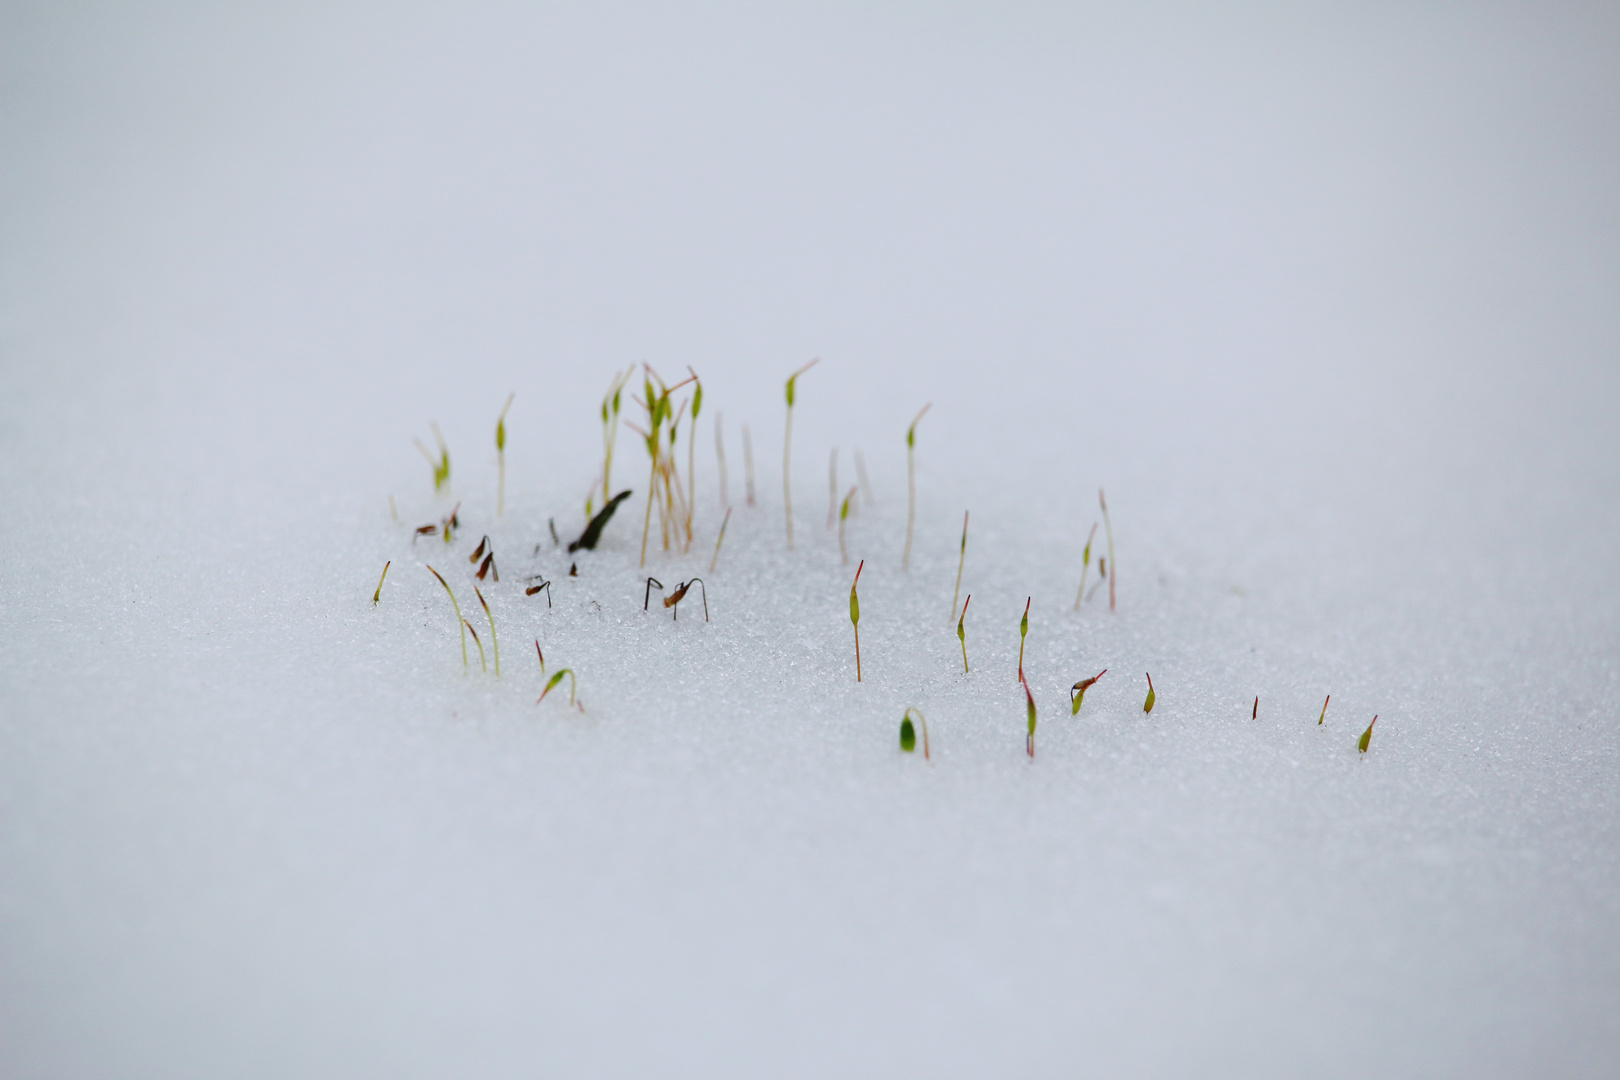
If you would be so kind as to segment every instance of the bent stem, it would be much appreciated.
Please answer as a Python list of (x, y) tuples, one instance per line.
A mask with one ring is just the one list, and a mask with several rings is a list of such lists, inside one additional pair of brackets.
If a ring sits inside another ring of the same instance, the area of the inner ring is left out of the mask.
[(498, 640), (492, 614), (488, 604), (482, 596), (481, 592), (475, 585), (475, 592), (485, 612), (490, 626), (492, 637), (492, 648), (494, 653), (495, 667), (495, 674), (499, 677), (500, 673)]
[(858, 566), (857, 573), (852, 584), (850, 596), (850, 616), (854, 630), (855, 650), (857, 665), (857, 682), (862, 680), (858, 625), (860, 615), (857, 589), (859, 577), (864, 566), (864, 558)]
[(1076, 613), (1080, 608), (1085, 589), (1086, 581), (1089, 569), (1091, 546), (1098, 524), (1094, 522), (1087, 539), (1083, 552), (1083, 568), (1082, 577), (1074, 608)]
[(711, 561), (710, 572), (714, 572), (721, 546), (732, 510), (728, 505), (722, 526), (717, 539), (714, 552)]
[(564, 676), (568, 676), (570, 683), (570, 705), (575, 705), (577, 686), (576, 676), (570, 668), (562, 668), (552, 675), (546, 685), (536, 704), (543, 702), (544, 698), (559, 684)]
[(1331, 697), (1331, 695), (1327, 695), (1324, 700), (1324, 704), (1322, 708), (1318, 723), (1320, 727), (1325, 719), (1325, 712)]
[(385, 580), (391, 561), (386, 562), (378, 583), (373, 599), (374, 606), (380, 601), (380, 591)]
[[(425, 566), (442, 585), (452, 601), (455, 612), (458, 627), (465, 627), (465, 620), (460, 612), (459, 605), (453, 592), (445, 580), (431, 565)], [(465, 668), (469, 665), (465, 645), (465, 630), (461, 631), (461, 648)]]
[(1146, 675), (1149, 688), (1143, 707), (1145, 713), (1151, 713), (1156, 701), (1156, 694), (1151, 679), (1151, 674)]
[(960, 585), (965, 564), (965, 550), (969, 519), (969, 512), (964, 510), (964, 523), (961, 541), (959, 559), (959, 568), (953, 595), (951, 615), (953, 619), (956, 615), (956, 603), (959, 595)]
[(906, 439), (907, 445), (908, 483), (908, 514), (906, 538), (902, 567), (904, 571), (909, 571), (909, 563), (914, 529), (915, 499), (914, 446), (916, 426), (931, 406), (931, 402), (926, 404), (919, 412), (908, 428)]
[(475, 629), (471, 626), (472, 625), (463, 618), (463, 622), (467, 630), (471, 632), (477, 645), (480, 654), (481, 662), (481, 669), (486, 672), (488, 669), (484, 651)]
[(961, 644), (965, 674), (969, 672), (968, 661), (965, 646), (965, 633), (964, 624), (966, 611), (971, 600), (970, 593), (963, 604), (961, 614), (958, 619), (957, 635)]
[(1071, 689), (1071, 716), (1076, 716), (1081, 708), (1085, 692), (1105, 674), (1107, 669), (1103, 669), (1097, 675), (1074, 684)]
[(920, 709), (913, 707), (908, 707), (903, 714), (900, 736), (900, 746), (903, 751), (909, 753), (914, 751), (916, 740), (915, 730), (911, 722), (911, 716), (915, 714), (922, 730), (925, 760), (931, 760), (926, 720)]
[(1099, 500), (1104, 520), (1108, 546), (1108, 570), (1110, 610), (1114, 612), (1116, 603), (1116, 588), (1117, 568), (1110, 520), (1103, 489), (1099, 487)]
[(1026, 607), (1020, 622), (1020, 649), (1017, 674), (1017, 682), (1024, 682), (1024, 675), (1022, 665), (1025, 643), (1028, 627), (1028, 612), (1032, 598), (1027, 596)]
[(794, 549), (790, 475), (790, 455), (793, 409), (795, 402), (795, 386), (797, 378), (819, 362), (819, 357), (814, 359), (791, 374), (785, 384), (786, 418), (784, 440), (784, 500), (787, 542), (787, 546), (790, 551)]

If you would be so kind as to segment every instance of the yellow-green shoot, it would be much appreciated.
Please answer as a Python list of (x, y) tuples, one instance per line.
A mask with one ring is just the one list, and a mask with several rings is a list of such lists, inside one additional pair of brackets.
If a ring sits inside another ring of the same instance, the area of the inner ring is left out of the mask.
[(446, 444), (435, 420), (430, 425), (441, 452), (437, 461), (419, 438), (412, 440), (433, 470), (434, 490), (438, 493), (448, 483), (450, 475), (450, 460)]
[(717, 562), (718, 556), (723, 540), (732, 510), (728, 505), (717, 539), (709, 570), (714, 573)]
[(1147, 674), (1148, 688), (1148, 693), (1145, 700), (1143, 708), (1145, 713), (1151, 713), (1156, 701), (1156, 693), (1153, 687), (1150, 674)]
[(959, 568), (953, 595), (951, 617), (955, 619), (957, 598), (960, 594), (960, 586), (965, 564), (965, 550), (969, 519), (969, 512), (965, 510), (959, 557)]
[(466, 623), (459, 608), (459, 604), (451, 588), (442, 576), (430, 565), (426, 565), (428, 569), (444, 588), (452, 602), (458, 627), (461, 631), (461, 645), (464, 667), (469, 666), (465, 644), (466, 637), (464, 628)]
[(1375, 715), (1372, 721), (1359, 739), (1358, 746), (1359, 753), (1364, 754), (1368, 751), (1370, 744), (1370, 740), (1374, 726), (1378, 717)]
[(484, 651), (475, 629), (471, 626), (472, 625), (463, 618), (463, 622), (467, 631), (471, 632), (480, 654), (481, 662), (481, 669), (487, 673), (488, 668)]
[(786, 417), (784, 440), (784, 498), (787, 544), (789, 550), (793, 550), (793, 520), (791, 498), (790, 467), (790, 455), (793, 409), (796, 397), (796, 379), (820, 361), (818, 356), (791, 374), (785, 383)]
[(908, 428), (906, 436), (908, 475), (908, 514), (906, 538), (902, 564), (902, 569), (909, 572), (909, 562), (913, 538), (915, 511), (915, 482), (914, 459), (915, 431), (917, 425), (932, 405), (930, 401), (921, 409)]
[(693, 514), (695, 506), (695, 459), (696, 423), (703, 400), (703, 387), (695, 372), (689, 367), (689, 371), (695, 386), (692, 400), (690, 433), (688, 438), (689, 454), (688, 485), (688, 496), (686, 510), (686, 546), (689, 551), (692, 539), (693, 525)]
[(1099, 487), (1099, 500), (1104, 520), (1108, 546), (1108, 567), (1107, 571), (1109, 586), (1110, 611), (1115, 611), (1117, 568), (1110, 519), (1103, 489)]
[(1083, 552), (1083, 568), (1082, 577), (1074, 608), (1075, 612), (1079, 610), (1085, 590), (1085, 586), (1089, 568), (1092, 542), (1098, 525), (1094, 523), (1088, 536)]
[(386, 561), (373, 598), (374, 607), (380, 601), (380, 591), (385, 580), (391, 561)]
[(1028, 629), (1028, 612), (1032, 598), (1027, 596), (1026, 607), (1020, 622), (1020, 648), (1017, 673), (1017, 682), (1024, 682), (1024, 676), (1022, 664), (1024, 653), (1025, 641)]
[(1332, 695), (1327, 695), (1324, 700), (1324, 704), (1320, 713), (1318, 723), (1320, 727), (1325, 719), (1325, 713)]
[(856, 486), (852, 486), (842, 502), (838, 518), (838, 530), (842, 564), (847, 566), (846, 525), (851, 506), (851, 502), (858, 490)]
[(505, 417), (510, 406), (515, 397), (515, 390), (509, 396), (498, 417), (495, 434), (498, 462), (498, 516), (504, 515), (504, 498), (505, 476), (504, 449), (506, 438)]
[(961, 644), (965, 675), (969, 672), (968, 660), (965, 648), (965, 633), (964, 624), (966, 611), (971, 600), (971, 593), (963, 602), (961, 614), (958, 619), (956, 633)]
[(861, 571), (864, 567), (864, 558), (858, 566), (850, 594), (850, 616), (854, 630), (855, 650), (857, 665), (857, 682), (862, 681), (858, 626), (859, 619), (858, 582)]
[(921, 711), (914, 707), (908, 707), (903, 715), (900, 731), (900, 747), (904, 753), (913, 753), (916, 745), (916, 730), (912, 723), (911, 716), (915, 714), (922, 730), (923, 745), (925, 760), (931, 760), (926, 720)]
[(1103, 669), (1095, 676), (1080, 681), (1074, 684), (1071, 689), (1071, 716), (1076, 716), (1082, 707), (1085, 692), (1105, 674), (1107, 669)]
[(495, 673), (499, 678), (500, 673), (498, 639), (492, 614), (487, 601), (483, 598), (480, 590), (475, 585), (475, 592), (485, 612), (490, 626), (492, 637), (492, 648), (494, 653)]
[(1037, 723), (1037, 709), (1026, 680), (1020, 680), (1026, 694), (1027, 729), (1026, 746), (1028, 755), (1032, 760), (1035, 755), (1034, 742)]
[[(603, 467), (601, 481), (601, 490), (605, 499), (611, 490), (611, 470), (616, 442), (617, 420), (621, 407), (621, 392), (635, 371), (632, 365), (622, 373), (616, 372), (602, 401), (600, 415), (603, 426)], [(591, 500), (587, 497), (586, 518), (592, 515)]]
[(570, 668), (563, 668), (552, 674), (536, 703), (538, 705), (562, 680), (565, 675), (570, 679), (570, 705), (574, 705), (583, 712), (583, 707), (576, 704), (577, 678)]

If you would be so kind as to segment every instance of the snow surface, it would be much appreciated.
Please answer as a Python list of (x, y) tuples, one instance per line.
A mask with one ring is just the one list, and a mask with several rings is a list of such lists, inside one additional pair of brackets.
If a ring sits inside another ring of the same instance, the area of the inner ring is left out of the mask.
[[(1620, 247), (1620, 23), (1612, 8), (1472, 12), (775, 9), (67, 11), (8, 6), (0, 26), (5, 194), (0, 209), (0, 885), (0, 1072), (3, 1076), (1613, 1076), (1620, 1072)], [(546, 526), (574, 536), (600, 448), (595, 406), (614, 369), (639, 360), (704, 376), (694, 549), (648, 557), (663, 582), (703, 575), (710, 604), (644, 614), (637, 556), (647, 465), (633, 432), (620, 436), (614, 484), (635, 490), (573, 579)], [(502, 677), (463, 668), (449, 602), (423, 565), (444, 571), (481, 635), (468, 554), (487, 531), (502, 575), (485, 589), (500, 633)], [(861, 577), (863, 683), (854, 682), (846, 568), (825, 522), (829, 449), (847, 488), (861, 448), (878, 500), (848, 523)], [(1071, 608), (1099, 484), (1108, 487), (1120, 601)], [(813, 354), (793, 419), (797, 551), (783, 544), (781, 380)], [(948, 618), (962, 511), (969, 510), (967, 674)], [(451, 445), (453, 492), (437, 498), (411, 441), (437, 419)], [(707, 572), (720, 515), (711, 418), (722, 411), (733, 516), (715, 572)], [(930, 400), (917, 437), (917, 543), (905, 574), (905, 425)], [(1025, 665), (1041, 716), (1032, 762), (1015, 671), (1024, 598), (1032, 597)], [(533, 642), (580, 675), (581, 714), (543, 688)], [(506, 515), (495, 516), (494, 416), (511, 390)], [(927, 714), (933, 761), (896, 748), (905, 707)], [(743, 505), (742, 423), (752, 429), (760, 505)], [(461, 502), (456, 542), (410, 535)], [(1073, 719), (1067, 687), (1107, 667)], [(532, 573), (553, 579), (554, 606), (522, 592)]]

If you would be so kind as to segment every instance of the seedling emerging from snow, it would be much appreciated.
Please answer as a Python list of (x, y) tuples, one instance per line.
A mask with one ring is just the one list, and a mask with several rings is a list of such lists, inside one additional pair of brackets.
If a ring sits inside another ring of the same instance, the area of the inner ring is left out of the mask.
[(494, 562), (493, 552), (492, 551), (486, 555), (482, 565), (475, 575), (479, 581), (484, 580), (485, 576), (493, 571), (493, 579), (497, 584), (499, 580), (498, 570)]
[(484, 651), (475, 629), (471, 626), (472, 625), (463, 618), (463, 622), (467, 631), (471, 632), (480, 653), (481, 663), (481, 669), (486, 672), (488, 669)]
[(627, 489), (616, 495), (592, 518), (578, 539), (567, 544), (567, 551), (571, 553), (581, 548), (593, 551), (600, 538), (603, 529), (615, 512), (619, 504), (631, 495), (631, 491)]
[(545, 672), (545, 663), (542, 651), (538, 639), (535, 639), (535, 645), (540, 668), (543, 675)]
[(1076, 600), (1074, 610), (1079, 611), (1085, 590), (1085, 585), (1089, 567), (1091, 552), (1091, 546), (1098, 523), (1094, 523), (1088, 536), (1083, 552), (1083, 567), (1082, 578)]
[[(601, 480), (601, 489), (605, 498), (607, 492), (611, 490), (611, 469), (616, 442), (617, 420), (620, 411), (622, 390), (634, 372), (632, 365), (622, 373), (616, 372), (602, 401), (600, 415), (603, 426), (603, 466)], [(588, 498), (586, 516), (591, 514)]]
[(481, 592), (475, 585), (475, 592), (485, 612), (490, 625), (495, 663), (495, 675), (500, 676), (498, 639), (492, 614), (486, 600), (482, 596)]
[(1105, 674), (1107, 669), (1103, 669), (1095, 676), (1077, 682), (1071, 689), (1071, 716), (1077, 715), (1082, 706), (1085, 692)]
[(714, 572), (720, 549), (731, 514), (732, 508), (728, 506), (723, 520), (722, 527), (718, 534), (714, 552), (711, 561), (710, 572)]
[(428, 462), (433, 471), (435, 492), (440, 491), (448, 482), (450, 475), (450, 462), (447, 447), (437, 425), (434, 421), (431, 426), (440, 451), (440, 457), (436, 460), (423, 443), (418, 439), (412, 440)]
[(1319, 718), (1318, 724), (1321, 725), (1325, 719), (1325, 712), (1331, 697), (1329, 694), (1325, 699)]
[(966, 611), (971, 599), (971, 593), (963, 603), (961, 614), (958, 619), (958, 623), (956, 633), (961, 645), (964, 663), (964, 673), (969, 673), (968, 661), (965, 646), (965, 633), (964, 624)]
[(1358, 746), (1359, 752), (1365, 754), (1369, 748), (1372, 731), (1378, 717), (1375, 715), (1369, 726), (1359, 739)]
[(413, 545), (416, 539), (424, 535), (436, 535), (438, 531), (438, 526), (433, 524), (427, 524), (417, 528), (413, 536)]
[(525, 589), (525, 595), (532, 596), (538, 593), (542, 590), (546, 591), (548, 603), (548, 610), (552, 605), (552, 598), (551, 581), (542, 579), (540, 584), (531, 586)]
[(646, 587), (644, 593), (644, 612), (649, 611), (650, 595), (650, 589), (655, 586), (660, 588), (661, 592), (664, 592), (665, 588), (660, 581), (653, 577), (649, 576), (646, 581)]
[(908, 707), (903, 715), (902, 723), (900, 731), (900, 746), (903, 752), (909, 753), (914, 751), (916, 744), (916, 732), (910, 717), (915, 714), (922, 728), (925, 759), (931, 760), (926, 722), (925, 718), (919, 709), (912, 707)]
[(791, 374), (785, 384), (786, 418), (784, 440), (784, 501), (788, 550), (793, 550), (793, 519), (791, 501), (790, 466), (790, 453), (793, 409), (795, 402), (796, 379), (820, 361), (818, 356)]
[(504, 420), (510, 406), (515, 397), (515, 392), (511, 392), (499, 415), (495, 431), (495, 441), (497, 449), (498, 465), (498, 516), (504, 515), (504, 482), (505, 478), (504, 447), (506, 435)]
[(489, 545), (489, 539), (486, 533), (474, 551), (469, 557), (469, 563), (476, 565), (480, 559), (484, 554), (486, 546)]
[[(548, 518), (548, 527), (555, 546), (561, 546), (560, 538), (556, 530), (554, 518)], [(539, 545), (536, 545), (536, 553), (537, 555)]]
[(903, 570), (909, 571), (909, 561), (913, 538), (915, 509), (915, 484), (914, 461), (915, 428), (923, 416), (931, 407), (931, 401), (922, 408), (909, 426), (906, 437), (908, 473), (908, 517), (905, 547), (903, 555)]
[(374, 606), (380, 601), (380, 591), (392, 560), (385, 562), (385, 566), (379, 579), (378, 585), (373, 598)]
[[(1111, 567), (1115, 565), (1114, 547), (1111, 529), (1111, 523), (1103, 489), (1099, 487), (1099, 500), (1103, 515), (1108, 547), (1107, 560)], [(1115, 611), (1116, 595), (1116, 582), (1117, 568), (1106, 572), (1109, 581), (1110, 603), (1110, 611)], [(1104, 568), (1100, 566), (1100, 573), (1105, 572)]]
[[(466, 626), (465, 620), (460, 612), (459, 605), (447, 581), (429, 564), (426, 568), (431, 572), (444, 588), (452, 601), (455, 612), (458, 628)], [(464, 629), (461, 633), (461, 645), (464, 667), (468, 667), (468, 660), (465, 647), (465, 633)]]
[[(695, 372), (688, 368), (695, 385), (692, 401), (690, 433), (688, 440), (689, 450), (688, 477), (688, 496), (686, 510), (686, 520), (687, 548), (689, 549), (692, 536), (692, 519), (695, 506), (695, 459), (696, 423), (703, 398), (703, 390), (702, 385)], [(672, 442), (674, 433), (672, 428), (671, 436)]]
[(1026, 607), (1020, 622), (1020, 650), (1018, 664), (1017, 681), (1024, 682), (1024, 676), (1022, 664), (1025, 643), (1028, 627), (1028, 611), (1032, 597), (1026, 597)]
[(1028, 755), (1032, 760), (1035, 756), (1034, 741), (1037, 723), (1037, 709), (1026, 680), (1019, 680), (1026, 692), (1027, 733), (1026, 746)]
[(1148, 693), (1144, 703), (1144, 713), (1151, 713), (1156, 700), (1156, 694), (1151, 681), (1151, 675), (1147, 674), (1147, 679), (1149, 687)]
[(665, 607), (674, 609), (673, 617), (674, 621), (678, 621), (678, 604), (685, 596), (691, 584), (696, 583), (702, 586), (700, 593), (703, 603), (705, 614), (705, 621), (709, 622), (709, 616), (706, 604), (706, 585), (701, 578), (694, 578), (686, 582), (680, 583), (671, 595), (664, 598), (663, 603)]
[(839, 510), (838, 525), (841, 556), (843, 565), (847, 565), (847, 549), (845, 540), (846, 524), (851, 505), (851, 501), (857, 492), (857, 487), (853, 486), (846, 495)]
[(441, 521), (440, 532), (447, 546), (452, 541), (454, 533), (459, 527), (459, 501), (452, 510), (451, 514)]
[(964, 510), (964, 522), (959, 555), (959, 568), (955, 586), (953, 590), (953, 599), (951, 616), (954, 618), (956, 614), (956, 602), (959, 595), (960, 585), (965, 563), (965, 550), (969, 519), (969, 512)]
[(857, 665), (857, 682), (862, 681), (858, 626), (859, 619), (858, 584), (859, 577), (864, 565), (864, 558), (858, 566), (850, 594), (850, 617), (854, 628), (855, 650)]
[(570, 668), (564, 668), (559, 670), (551, 676), (536, 703), (537, 705), (544, 700), (551, 690), (557, 686), (565, 675), (570, 679), (570, 705), (575, 705), (583, 713), (583, 707), (576, 704), (577, 678)]
[(1254, 700), (1253, 711), (1252, 709), (1251, 719), (1257, 719), (1258, 711), (1258, 695)]

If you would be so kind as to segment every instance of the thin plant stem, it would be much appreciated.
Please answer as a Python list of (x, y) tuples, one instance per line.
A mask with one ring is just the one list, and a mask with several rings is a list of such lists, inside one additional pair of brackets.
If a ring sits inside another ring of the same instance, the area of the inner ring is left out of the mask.
[(1114, 611), (1116, 607), (1116, 588), (1117, 568), (1110, 519), (1103, 489), (1099, 487), (1099, 500), (1103, 514), (1108, 546), (1108, 568), (1110, 611)]
[(380, 591), (385, 580), (391, 561), (389, 559), (385, 564), (376, 589), (373, 600), (374, 606), (380, 601)]
[(964, 674), (969, 673), (968, 659), (965, 647), (965, 614), (971, 599), (970, 593), (963, 603), (961, 614), (958, 619), (957, 634), (961, 645), (964, 664)]
[(838, 524), (839, 539), (842, 564), (847, 566), (847, 548), (845, 540), (846, 524), (849, 514), (852, 500), (857, 492), (857, 488), (853, 485), (844, 499), (839, 513)]
[(471, 632), (479, 651), (481, 660), (481, 669), (487, 673), (488, 668), (484, 651), (475, 629), (471, 625), (470, 623), (463, 619), (466, 630)]
[(819, 362), (819, 358), (813, 358), (810, 362), (795, 371), (788, 379), (785, 386), (786, 408), (786, 419), (784, 433), (784, 502), (787, 542), (787, 547), (791, 551), (794, 547), (792, 506), (791, 502), (790, 457), (793, 409), (795, 402), (795, 386), (797, 378)]
[(1025, 640), (1027, 636), (1028, 624), (1028, 613), (1032, 597), (1027, 597), (1025, 610), (1020, 625), (1020, 648), (1017, 673), (1017, 681), (1024, 682), (1024, 676), (1022, 663), (1024, 655)]
[(505, 461), (504, 456), (504, 448), (506, 431), (504, 422), (507, 412), (515, 397), (515, 390), (509, 396), (498, 417), (495, 436), (498, 460), (498, 516), (504, 516)]
[(1326, 695), (1323, 706), (1319, 717), (1318, 723), (1320, 727), (1325, 719), (1325, 713), (1332, 695)]
[(906, 537), (902, 563), (903, 570), (908, 571), (914, 530), (915, 504), (914, 438), (916, 426), (923, 416), (931, 407), (931, 402), (924, 405), (908, 428), (906, 439), (907, 445), (908, 489), (908, 513)]
[(964, 511), (964, 523), (960, 547), (959, 568), (953, 595), (951, 618), (954, 619), (956, 615), (956, 607), (957, 599), (960, 594), (960, 587), (965, 561), (965, 550), (969, 519), (969, 511)]
[(490, 626), (492, 637), (492, 648), (494, 653), (495, 667), (495, 673), (499, 678), (500, 672), (498, 639), (492, 613), (486, 600), (482, 596), (481, 591), (475, 585), (475, 593), (484, 609)]
[(645, 568), (645, 556), (650, 527), (650, 519), (655, 496), (654, 490), (658, 472), (655, 458), (650, 473), (648, 498), (644, 523), (644, 533), (641, 547), (640, 566)]
[(858, 628), (859, 616), (859, 606), (857, 589), (859, 577), (864, 566), (864, 560), (862, 560), (858, 567), (852, 586), (850, 597), (850, 614), (854, 631), (855, 649), (857, 664), (857, 682), (862, 681), (861, 663)]
[(1091, 545), (1097, 528), (1097, 523), (1094, 523), (1088, 536), (1083, 552), (1083, 568), (1082, 577), (1074, 608), (1076, 612), (1080, 609), (1082, 599), (1084, 595), (1087, 576), (1089, 569)]
[(709, 572), (714, 572), (720, 549), (731, 514), (732, 508), (728, 506), (723, 520), (722, 527), (718, 534), (714, 552), (711, 561)]
[[(458, 628), (465, 626), (465, 620), (460, 612), (459, 605), (453, 592), (443, 577), (431, 565), (427, 565), (427, 569), (431, 572), (444, 588), (452, 601), (455, 612)], [(468, 660), (465, 645), (465, 630), (461, 631), (461, 645), (464, 667), (468, 667)]]

